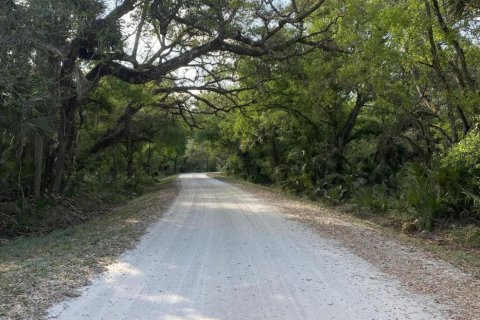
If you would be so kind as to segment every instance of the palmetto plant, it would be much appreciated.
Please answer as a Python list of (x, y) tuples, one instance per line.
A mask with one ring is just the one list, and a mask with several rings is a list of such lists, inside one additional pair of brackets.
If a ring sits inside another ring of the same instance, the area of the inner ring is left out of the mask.
[(409, 163), (399, 177), (400, 185), (400, 190), (398, 206), (419, 220), (422, 227), (427, 229), (431, 229), (435, 219), (446, 219), (461, 215), (478, 212), (478, 197), (468, 184), (465, 184), (461, 177), (460, 172), (454, 168), (437, 167), (433, 169), (414, 163)]

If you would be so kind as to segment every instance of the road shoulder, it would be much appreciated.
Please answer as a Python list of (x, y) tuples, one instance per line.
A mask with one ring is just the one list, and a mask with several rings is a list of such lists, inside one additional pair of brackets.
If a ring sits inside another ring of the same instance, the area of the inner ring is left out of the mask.
[(453, 319), (475, 319), (480, 313), (480, 280), (472, 274), (456, 267), (417, 245), (413, 240), (404, 235), (392, 233), (392, 231), (369, 222), (361, 220), (338, 210), (325, 207), (318, 203), (287, 195), (280, 192), (252, 184), (233, 180), (227, 180), (231, 184), (255, 195), (259, 200), (278, 209), (289, 218), (306, 224), (323, 237), (337, 240), (344, 246), (382, 271), (396, 278), (406, 287), (413, 292), (432, 297), (434, 301), (447, 306), (445, 317)]
[(107, 266), (114, 262), (125, 251), (134, 248), (149, 226), (165, 213), (178, 195), (180, 186), (178, 181), (170, 178), (159, 186), (157, 191), (141, 196), (114, 210), (80, 224), (46, 234), (12, 240), (0, 246), (0, 319), (39, 319), (45, 316), (45, 311), (51, 306), (66, 299), (78, 296), (80, 288), (89, 284), (91, 279), (105, 271)]

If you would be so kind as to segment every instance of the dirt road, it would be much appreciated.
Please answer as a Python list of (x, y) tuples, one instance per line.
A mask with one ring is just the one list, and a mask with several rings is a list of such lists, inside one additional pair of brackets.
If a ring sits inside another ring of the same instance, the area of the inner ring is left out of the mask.
[(440, 306), (429, 299), (409, 292), (394, 280), (332, 240), (322, 238), (300, 223), (286, 219), (272, 207), (263, 204), (252, 195), (223, 182), (209, 178), (204, 174), (185, 174), (180, 177), (182, 190), (175, 203), (162, 220), (153, 225), (135, 250), (127, 253), (104, 274), (84, 290), (80, 296), (51, 309), (48, 317), (62, 319), (231, 319), (405, 319), (440, 319)]

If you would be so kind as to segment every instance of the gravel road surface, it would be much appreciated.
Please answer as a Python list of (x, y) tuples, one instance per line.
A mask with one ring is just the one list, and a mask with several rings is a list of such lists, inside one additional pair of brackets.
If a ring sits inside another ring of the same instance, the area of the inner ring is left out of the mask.
[(388, 276), (335, 241), (321, 237), (299, 222), (288, 220), (273, 207), (264, 204), (253, 195), (203, 174), (185, 174), (179, 177), (182, 189), (174, 204), (161, 220), (152, 226), (135, 249), (126, 253), (102, 275), (82, 291), (80, 296), (55, 306), (49, 312), (49, 318), (70, 320), (79, 319), (160, 319), (170, 320), (191, 319), (205, 320), (216, 319), (313, 319), (441, 319), (440, 305), (435, 303), (428, 297), (411, 293), (396, 280)]

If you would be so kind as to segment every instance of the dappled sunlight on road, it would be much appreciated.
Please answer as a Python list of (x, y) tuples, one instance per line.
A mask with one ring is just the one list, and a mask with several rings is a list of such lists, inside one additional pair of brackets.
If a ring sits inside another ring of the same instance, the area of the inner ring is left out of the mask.
[[(89, 319), (97, 320), (104, 319), (206, 320), (283, 319), (289, 320), (306, 319), (433, 319), (437, 314), (432, 302), (423, 297), (407, 293), (395, 282), (341, 246), (338, 242), (318, 237), (303, 225), (286, 219), (274, 208), (263, 203), (250, 194), (223, 182), (209, 178), (204, 174), (187, 174), (180, 176), (182, 191), (172, 207), (157, 224), (152, 227), (135, 249), (121, 257), (119, 262), (108, 267), (108, 271), (83, 292), (81, 296), (51, 310), (50, 314), (62, 320)], [(333, 224), (341, 222), (327, 219), (322, 223)]]
[(142, 273), (137, 269), (130, 264), (128, 263), (122, 262), (118, 262), (107, 267), (109, 277), (107, 282), (111, 283), (115, 283), (117, 278), (120, 277), (124, 276), (137, 277), (142, 275)]
[(223, 318), (216, 318), (205, 316), (199, 314), (193, 310), (189, 309), (185, 309), (185, 315), (180, 316), (172, 315), (166, 315), (161, 317), (160, 319), (165, 320), (219, 320)]
[(175, 304), (188, 302), (189, 300), (179, 295), (175, 294), (165, 293), (167, 294), (151, 295), (142, 295), (138, 298), (151, 302), (174, 304)]

